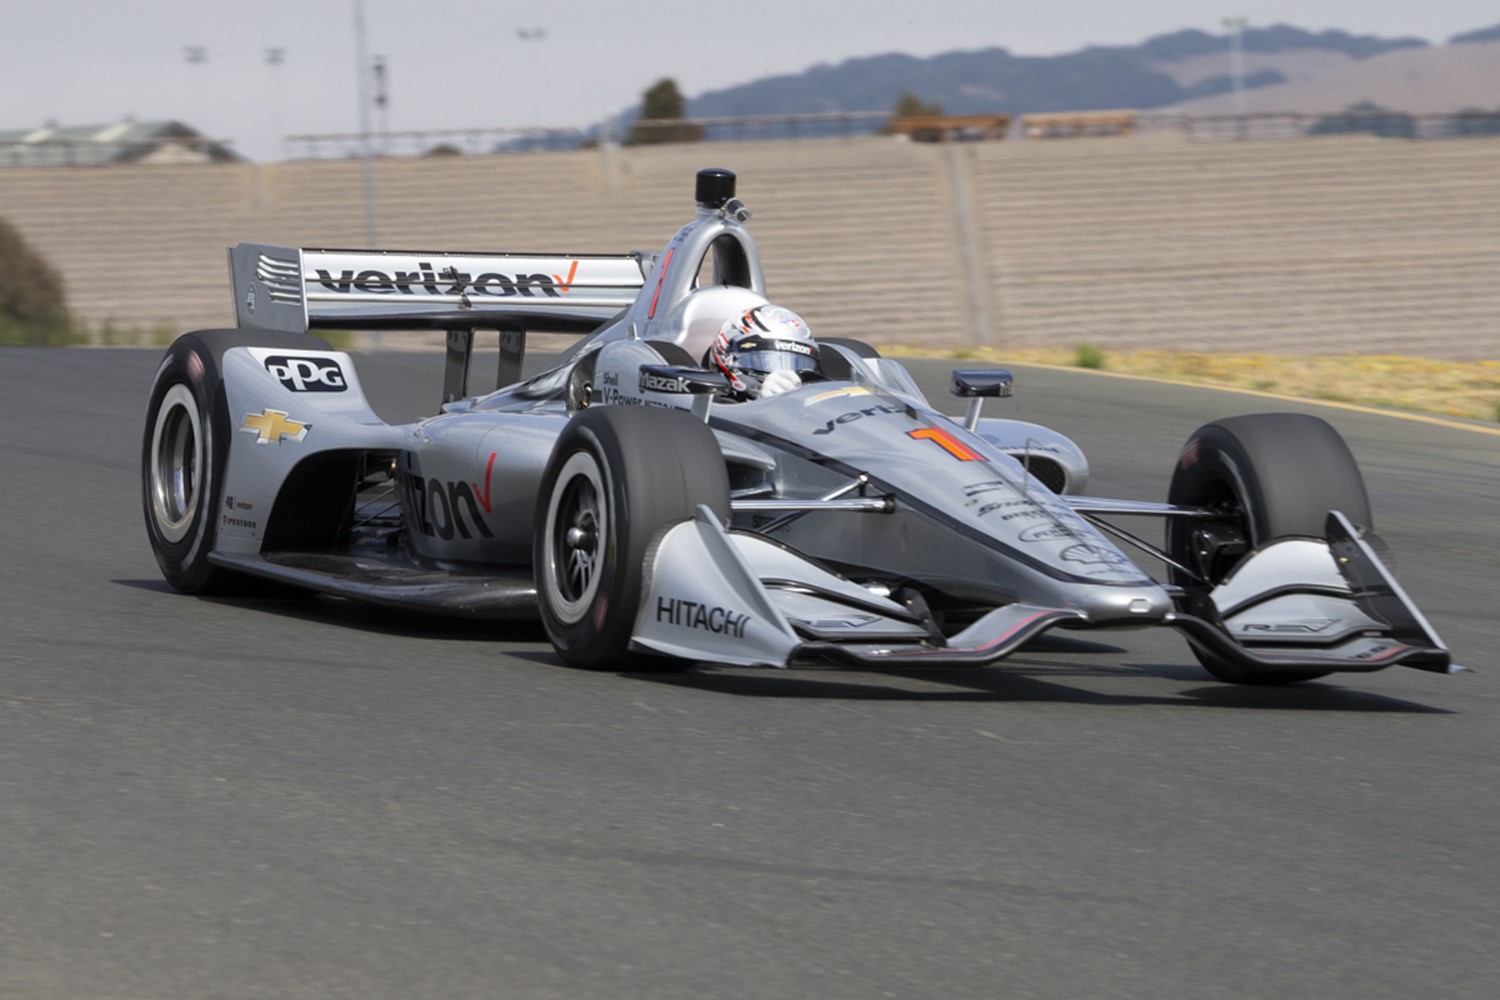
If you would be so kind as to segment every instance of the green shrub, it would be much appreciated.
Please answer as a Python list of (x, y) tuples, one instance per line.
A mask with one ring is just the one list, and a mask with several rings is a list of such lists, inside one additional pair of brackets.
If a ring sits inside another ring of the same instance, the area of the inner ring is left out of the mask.
[(30, 247), (15, 226), (0, 218), (0, 344), (42, 345), (71, 343), (77, 340), (67, 309), (63, 282), (59, 274), (34, 248)]
[(1074, 362), (1075, 366), (1087, 369), (1104, 369), (1106, 361), (1105, 352), (1096, 345), (1084, 343), (1076, 346)]
[[(643, 93), (639, 119), (659, 121), (678, 121), (686, 118), (686, 103), (674, 79), (664, 77)], [(701, 141), (707, 132), (701, 125), (684, 123), (658, 126), (633, 125), (624, 142), (626, 146)]]

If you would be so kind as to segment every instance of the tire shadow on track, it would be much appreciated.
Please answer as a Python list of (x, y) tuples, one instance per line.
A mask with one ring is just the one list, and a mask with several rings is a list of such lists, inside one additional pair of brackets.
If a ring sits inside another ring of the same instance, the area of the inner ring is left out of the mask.
[[(1252, 687), (1212, 683), (1161, 693), (1162, 682), (1201, 681), (1182, 667), (1130, 664), (1102, 668), (1030, 661), (1019, 657), (1000, 667), (873, 671), (792, 670), (782, 671), (705, 667), (678, 674), (619, 674), (624, 678), (742, 697), (781, 699), (876, 700), (926, 702), (1030, 702), (1116, 707), (1150, 706), (1275, 711), (1452, 715), (1452, 711), (1371, 692), (1337, 686), (1336, 682), (1308, 682), (1281, 687)], [(1153, 689), (1139, 694), (1104, 692), (1063, 683), (1067, 678), (1086, 682), (1099, 678), (1123, 679)], [(954, 690), (933, 690), (931, 685), (944, 685)]]
[(111, 583), (162, 594), (176, 601), (193, 602), (292, 619), (298, 621), (383, 635), (438, 640), (548, 642), (540, 621), (528, 619), (505, 621), (458, 618), (389, 607), (305, 591), (299, 591), (268, 581), (264, 589), (244, 596), (195, 596), (177, 594), (165, 581), (117, 579)]
[[(1150, 705), (1197, 708), (1451, 715), (1452, 711), (1343, 685), (1336, 674), (1325, 680), (1281, 686), (1257, 687), (1213, 682), (1194, 664), (1132, 661), (1126, 648), (1064, 634), (1047, 633), (1026, 644), (1020, 652), (996, 666), (874, 670), (826, 668), (795, 668), (788, 670), (703, 666), (678, 674), (623, 673), (618, 676), (745, 697), (801, 699), (922, 701), (939, 702), (1027, 702), (1119, 707)], [(1138, 694), (1100, 691), (1084, 686), (1100, 680), (1139, 684), (1146, 690)], [(1184, 685), (1164, 694), (1163, 686)]]
[[(1035, 702), (1120, 707), (1148, 705), (1228, 709), (1453, 715), (1449, 710), (1342, 686), (1337, 678), (1278, 687), (1254, 687), (1206, 682), (1199, 668), (1183, 664), (1133, 663), (1121, 659), (1128, 651), (1117, 646), (1056, 634), (1039, 637), (999, 667), (866, 670), (827, 668), (731, 668), (703, 665), (678, 673), (616, 672), (618, 678), (752, 698), (938, 702)], [(164, 581), (116, 579), (113, 583), (193, 601), (372, 634), (434, 640), (491, 641), (498, 643), (548, 643), (543, 625), (536, 621), (483, 621), (449, 618), (310, 593), (253, 597), (189, 597), (175, 594)], [(507, 657), (550, 669), (568, 670), (552, 652), (501, 648)], [(1123, 679), (1154, 689), (1140, 694), (1103, 692), (1065, 683)], [(1080, 657), (1112, 656), (1108, 664), (1088, 663)], [(1162, 693), (1163, 684), (1199, 685)]]

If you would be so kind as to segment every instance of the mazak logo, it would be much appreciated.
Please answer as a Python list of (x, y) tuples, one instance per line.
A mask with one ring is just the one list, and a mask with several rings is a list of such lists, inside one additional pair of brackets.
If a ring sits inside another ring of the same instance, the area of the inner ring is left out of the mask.
[(496, 298), (515, 297), (559, 297), (572, 289), (579, 262), (573, 259), (567, 277), (559, 275), (487, 272), (475, 275), (448, 267), (436, 271), (430, 261), (418, 261), (415, 271), (366, 269), (359, 271), (344, 269), (336, 276), (326, 268), (315, 271), (319, 284), (327, 290), (345, 294), (353, 292), (383, 294), (465, 296), (471, 294)]
[(682, 394), (691, 391), (688, 383), (684, 378), (666, 376), (645, 372), (641, 372), (639, 379), (639, 390), (643, 392), (649, 391), (676, 394)]
[(344, 392), (347, 387), (345, 376), (339, 364), (332, 359), (292, 356), (273, 356), (267, 358), (264, 363), (267, 371), (281, 382), (284, 387), (294, 392)]

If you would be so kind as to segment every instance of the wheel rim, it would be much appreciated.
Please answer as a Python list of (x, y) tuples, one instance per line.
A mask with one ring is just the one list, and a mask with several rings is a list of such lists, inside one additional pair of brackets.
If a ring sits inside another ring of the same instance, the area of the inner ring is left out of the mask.
[(168, 389), (158, 409), (153, 434), (150, 464), (151, 511), (158, 531), (167, 542), (177, 543), (186, 537), (192, 525), (199, 501), (200, 475), (203, 465), (203, 435), (196, 402), (187, 386), (179, 383)]
[(545, 550), (544, 595), (554, 615), (565, 624), (575, 624), (583, 618), (598, 594), (610, 527), (603, 475), (597, 462), (586, 452), (577, 452), (565, 462), (557, 477), (550, 498), (544, 538)]

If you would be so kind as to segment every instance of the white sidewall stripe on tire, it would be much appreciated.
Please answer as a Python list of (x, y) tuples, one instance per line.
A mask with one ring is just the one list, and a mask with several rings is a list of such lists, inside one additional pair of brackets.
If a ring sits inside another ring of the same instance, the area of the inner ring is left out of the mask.
[[(158, 407), (152, 440), (150, 471), (152, 512), (157, 528), (164, 540), (170, 543), (180, 543), (188, 534), (193, 525), (204, 472), (203, 451), (204, 439), (196, 401), (188, 387), (178, 382), (169, 388)], [(184, 498), (182, 517), (174, 519), (168, 497), (174, 485), (163, 476), (163, 449), (172, 447), (177, 443), (164, 441), (164, 436), (170, 429), (178, 426), (173, 419), (179, 410), (185, 413), (192, 432), (193, 442), (193, 473), (189, 491)]]
[(566, 599), (558, 585), (558, 574), (567, 572), (567, 567), (559, 561), (566, 556), (558, 550), (556, 532), (561, 498), (569, 493), (570, 484), (577, 478), (585, 479), (592, 485), (597, 499), (596, 522), (596, 559), (602, 564), (611, 529), (609, 521), (609, 498), (601, 469), (593, 455), (583, 450), (571, 455), (559, 471), (549, 498), (543, 541), (544, 561), (542, 577), (542, 597), (558, 620), (567, 625), (577, 624), (587, 614), (597, 595), (603, 567), (596, 564), (587, 585), (576, 601)]

